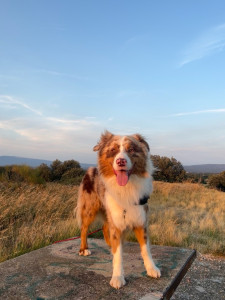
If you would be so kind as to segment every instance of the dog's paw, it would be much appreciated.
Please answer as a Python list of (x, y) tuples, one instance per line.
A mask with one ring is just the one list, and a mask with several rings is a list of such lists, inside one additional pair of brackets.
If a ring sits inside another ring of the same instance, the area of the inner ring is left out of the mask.
[(125, 278), (124, 280), (124, 276), (113, 276), (111, 279), (110, 284), (111, 286), (117, 289), (118, 289), (125, 285), (126, 283)]
[(85, 250), (80, 250), (79, 253), (80, 256), (87, 256), (91, 255), (91, 251), (88, 249), (83, 249)]
[(159, 269), (155, 266), (153, 267), (148, 269), (147, 272), (148, 276), (155, 278), (159, 278), (161, 277), (161, 273)]

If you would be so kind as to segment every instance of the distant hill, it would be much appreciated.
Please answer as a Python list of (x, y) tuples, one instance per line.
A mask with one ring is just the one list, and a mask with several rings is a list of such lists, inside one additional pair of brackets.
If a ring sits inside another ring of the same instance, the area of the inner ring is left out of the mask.
[(27, 165), (32, 167), (36, 167), (43, 163), (47, 164), (49, 166), (52, 162), (53, 161), (38, 159), (27, 158), (12, 156), (0, 156), (0, 166), (13, 165)]
[[(26, 158), (13, 156), (0, 156), (0, 166), (13, 165), (24, 165), (24, 164), (32, 167), (36, 167), (43, 163), (47, 164), (49, 167), (53, 161), (41, 159)], [(200, 165), (196, 165), (184, 166), (184, 168), (187, 172), (192, 173), (219, 173), (225, 171), (225, 164), (202, 164)], [(83, 169), (87, 169), (90, 167), (97, 166), (94, 164), (80, 163), (80, 164)]]
[[(51, 165), (52, 161), (48, 160), (40, 159), (27, 158), (12, 156), (0, 156), (0, 166), (15, 165), (27, 165), (31, 167), (37, 167), (41, 165), (43, 163), (47, 164), (49, 166)], [(80, 163), (80, 164), (83, 169), (87, 169), (92, 166), (96, 166), (93, 164)]]
[(90, 167), (96, 167), (96, 164), (90, 164), (84, 163), (80, 163), (81, 167), (85, 170), (86, 170)]
[(204, 164), (200, 165), (196, 165), (184, 166), (184, 168), (187, 172), (192, 173), (220, 173), (224, 171), (225, 171), (225, 164)]

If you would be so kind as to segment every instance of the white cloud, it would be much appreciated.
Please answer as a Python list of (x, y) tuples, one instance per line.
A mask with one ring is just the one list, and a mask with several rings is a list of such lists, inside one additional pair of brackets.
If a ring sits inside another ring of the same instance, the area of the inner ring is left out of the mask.
[(187, 64), (197, 60), (203, 59), (204, 57), (212, 55), (219, 52), (224, 51), (225, 47), (225, 23), (220, 25), (212, 28), (207, 31), (189, 45), (183, 56), (183, 58), (179, 65), (179, 67), (181, 67)]
[(73, 118), (73, 120), (67, 119), (62, 119), (51, 117), (47, 117), (46, 119), (53, 122), (57, 123), (66, 124), (66, 125), (71, 124), (75, 124), (88, 125), (96, 123), (93, 121), (88, 121), (88, 119), (90, 120), (95, 118), (93, 117), (87, 117), (84, 119), (78, 119), (74, 120)]
[(43, 114), (39, 111), (35, 109), (23, 102), (19, 100), (14, 98), (14, 97), (6, 95), (0, 95), (0, 103), (2, 103), (8, 105), (12, 107), (16, 105), (24, 108), (38, 115), (42, 115)]
[[(97, 141), (101, 132), (104, 128), (102, 124), (92, 117), (80, 118), (68, 118), (46, 116), (25, 103), (10, 96), (0, 96), (0, 105), (14, 105), (17, 110), (17, 116), (14, 116), (7, 114), (2, 115), (0, 122), (0, 140), (5, 145), (1, 146), (0, 155), (16, 155), (32, 157), (41, 157), (51, 159), (59, 158), (64, 159), (74, 158), (80, 161), (87, 161), (89, 156), (89, 162), (94, 161), (94, 154), (92, 154), (92, 148)], [(21, 108), (24, 110), (30, 110), (30, 114), (21, 115)]]
[(170, 115), (168, 116), (173, 117), (178, 117), (192, 115), (206, 114), (209, 113), (225, 113), (225, 108), (220, 108), (222, 109), (214, 109), (208, 110), (204, 110), (189, 112), (183, 112)]

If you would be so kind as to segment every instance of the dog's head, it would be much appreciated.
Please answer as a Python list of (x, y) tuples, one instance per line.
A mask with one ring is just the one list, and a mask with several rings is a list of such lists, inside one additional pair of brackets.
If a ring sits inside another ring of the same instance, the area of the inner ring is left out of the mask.
[(148, 144), (144, 138), (140, 134), (136, 134), (127, 136), (118, 136), (107, 131), (102, 134), (100, 139), (97, 145), (93, 149), (94, 151), (98, 151), (98, 163), (100, 172), (103, 177), (109, 177), (116, 176), (117, 181), (118, 185), (122, 186), (126, 185), (129, 179), (133, 174), (141, 177), (145, 177), (147, 172), (148, 164), (149, 159), (150, 161), (149, 153), (150, 149)]

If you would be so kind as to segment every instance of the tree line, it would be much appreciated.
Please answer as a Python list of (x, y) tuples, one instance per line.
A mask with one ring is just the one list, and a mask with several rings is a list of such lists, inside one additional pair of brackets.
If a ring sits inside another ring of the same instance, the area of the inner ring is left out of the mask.
[[(57, 182), (67, 184), (79, 185), (85, 173), (85, 171), (76, 160), (67, 160), (63, 162), (57, 159), (52, 162), (53, 163), (49, 166), (43, 163), (39, 167), (33, 168), (26, 165), (16, 165), (0, 167), (0, 181), (26, 182), (42, 184), (48, 182)], [(182, 164), (173, 157), (169, 158), (165, 156), (153, 155), (151, 156), (154, 166), (154, 172), (153, 176), (154, 180), (173, 183), (174, 182), (182, 182), (187, 181), (195, 183), (197, 182), (225, 192), (225, 171), (219, 174), (210, 175), (208, 174), (195, 174), (186, 172)]]
[(153, 176), (155, 180), (161, 181), (172, 182), (179, 182), (188, 181), (194, 183), (200, 183), (212, 188), (225, 192), (225, 171), (218, 174), (213, 174), (189, 173), (186, 172), (181, 163), (174, 158), (163, 157), (156, 155), (151, 156), (154, 166), (156, 169)]
[(52, 162), (53, 163), (49, 166), (43, 163), (39, 167), (33, 168), (29, 166), (25, 165), (15, 165), (0, 167), (0, 180), (3, 181), (26, 182), (31, 183), (35, 183), (42, 184), (48, 182), (58, 182), (62, 183), (67, 184), (79, 185), (85, 172), (85, 171), (80, 165), (78, 161), (72, 160), (67, 160), (63, 162), (57, 159)]

